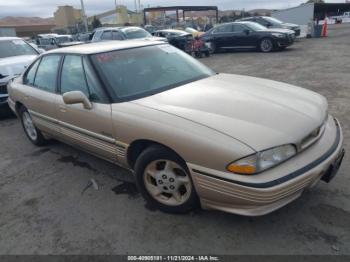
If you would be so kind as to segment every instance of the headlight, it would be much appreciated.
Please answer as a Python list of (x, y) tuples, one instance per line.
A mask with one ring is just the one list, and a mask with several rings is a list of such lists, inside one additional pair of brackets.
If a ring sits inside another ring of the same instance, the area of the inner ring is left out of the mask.
[(285, 145), (265, 150), (249, 156), (241, 159), (232, 163), (228, 165), (227, 170), (234, 173), (241, 174), (248, 174), (246, 175), (255, 174), (261, 172), (277, 165), (285, 161), (290, 158), (296, 154), (296, 150), (295, 146), (290, 144), (291, 145)]
[(285, 36), (285, 34), (279, 33), (272, 33), (273, 36), (280, 38), (284, 38)]

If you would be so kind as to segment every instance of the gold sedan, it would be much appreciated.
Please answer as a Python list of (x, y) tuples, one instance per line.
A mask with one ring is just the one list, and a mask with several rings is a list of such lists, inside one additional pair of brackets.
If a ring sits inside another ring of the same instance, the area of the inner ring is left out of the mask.
[(178, 213), (187, 212), (199, 205), (203, 208), (220, 210), (238, 214), (254, 216), (269, 213), (285, 205), (300, 196), (304, 190), (313, 186), (322, 179), (328, 182), (335, 176), (344, 155), (342, 146), (343, 136), (339, 122), (328, 114), (326, 99), (320, 95), (301, 88), (278, 82), (239, 75), (217, 74), (183, 52), (165, 43), (141, 40), (137, 41), (104, 42), (64, 48), (48, 52), (37, 58), (22, 75), (8, 85), (10, 107), (21, 119), (26, 135), (32, 143), (39, 146), (44, 145), (50, 137), (76, 146), (102, 158), (129, 169), (133, 171), (139, 191), (150, 204), (164, 211)]

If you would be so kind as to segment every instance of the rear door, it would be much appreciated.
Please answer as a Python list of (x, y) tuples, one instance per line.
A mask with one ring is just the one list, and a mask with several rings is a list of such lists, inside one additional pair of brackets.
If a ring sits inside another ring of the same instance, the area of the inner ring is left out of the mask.
[[(59, 84), (60, 95), (58, 101), (58, 117), (60, 121), (60, 126), (62, 138), (68, 142), (84, 149), (96, 155), (112, 161), (116, 161), (116, 152), (115, 141), (112, 135), (111, 109), (111, 105), (107, 96), (99, 82), (87, 58), (79, 55), (66, 55), (63, 60)], [(84, 108), (83, 104), (65, 104), (62, 97), (63, 94), (72, 91), (80, 91), (86, 95), (92, 104), (92, 109), (88, 109)]]
[(23, 102), (28, 109), (36, 126), (43, 131), (55, 135), (59, 135), (59, 129), (57, 117), (57, 101), (59, 97), (57, 93), (57, 88), (58, 72), (62, 57), (61, 55), (51, 54), (53, 55), (47, 55), (36, 61), (29, 69), (24, 76), (23, 83), (26, 87), (26, 90)]

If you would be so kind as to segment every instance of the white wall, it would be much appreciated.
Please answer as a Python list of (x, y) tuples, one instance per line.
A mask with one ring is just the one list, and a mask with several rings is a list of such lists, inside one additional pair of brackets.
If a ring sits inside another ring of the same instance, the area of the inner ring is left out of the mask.
[(314, 14), (314, 4), (305, 4), (300, 6), (292, 8), (281, 10), (276, 11), (272, 13), (272, 17), (274, 17), (284, 22), (297, 24), (300, 25), (307, 26), (307, 24), (311, 21), (309, 20), (313, 20)]
[(16, 36), (16, 32), (15, 28), (0, 27), (0, 36), (1, 36), (5, 37), (3, 36), (9, 37)]

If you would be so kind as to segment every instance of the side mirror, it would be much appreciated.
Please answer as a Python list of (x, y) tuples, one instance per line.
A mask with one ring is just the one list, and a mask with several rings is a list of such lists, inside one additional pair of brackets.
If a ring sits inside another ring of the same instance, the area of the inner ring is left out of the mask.
[(248, 29), (244, 29), (244, 33), (247, 35), (251, 34), (250, 33), (250, 30)]
[(69, 104), (75, 104), (82, 103), (85, 109), (92, 109), (92, 104), (86, 96), (80, 91), (71, 91), (63, 94), (63, 99), (64, 103)]

